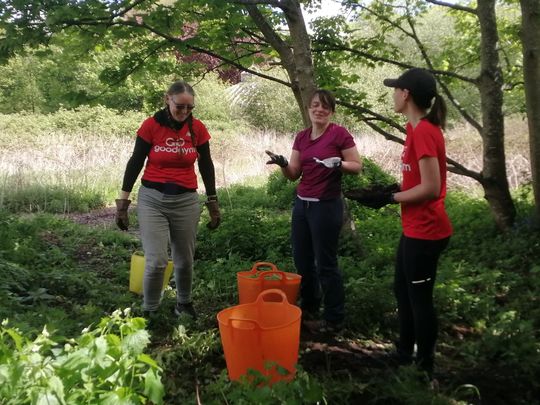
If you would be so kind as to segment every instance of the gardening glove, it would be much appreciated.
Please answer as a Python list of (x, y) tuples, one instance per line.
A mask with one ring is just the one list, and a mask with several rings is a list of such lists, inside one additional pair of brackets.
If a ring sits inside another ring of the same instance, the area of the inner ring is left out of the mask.
[(276, 164), (282, 168), (286, 167), (288, 165), (288, 161), (287, 160), (284, 156), (275, 154), (270, 151), (266, 150), (265, 152), (270, 158), (271, 159), (265, 163), (268, 164)]
[(321, 164), (330, 169), (333, 169), (338, 168), (342, 166), (342, 159), (339, 157), (332, 157), (321, 160), (315, 157), (314, 158), (315, 162)]
[(124, 199), (115, 199), (117, 209), (115, 217), (115, 221), (117, 226), (122, 230), (127, 231), (129, 226), (128, 208), (132, 200)]
[(206, 202), (205, 204), (208, 210), (210, 218), (210, 222), (207, 225), (208, 228), (212, 230), (217, 228), (220, 224), (221, 220), (221, 216), (220, 214), (219, 205), (217, 199), (211, 199), (209, 198)]
[(370, 187), (361, 189), (357, 189), (344, 192), (344, 196), (370, 208), (378, 209), (389, 204), (396, 203), (394, 199), (393, 194), (401, 190), (400, 189), (398, 184), (385, 185), (374, 185)]

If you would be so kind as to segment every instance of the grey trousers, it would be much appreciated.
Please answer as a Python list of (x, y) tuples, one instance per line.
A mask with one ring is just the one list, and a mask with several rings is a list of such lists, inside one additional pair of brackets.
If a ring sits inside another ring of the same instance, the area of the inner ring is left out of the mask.
[(177, 293), (177, 303), (187, 303), (191, 302), (193, 262), (197, 229), (201, 210), (197, 193), (189, 192), (177, 195), (166, 195), (154, 189), (141, 186), (138, 195), (137, 213), (145, 259), (145, 269), (143, 283), (144, 300), (143, 305), (143, 310), (154, 311), (159, 307), (165, 269), (168, 262), (168, 243), (170, 242)]

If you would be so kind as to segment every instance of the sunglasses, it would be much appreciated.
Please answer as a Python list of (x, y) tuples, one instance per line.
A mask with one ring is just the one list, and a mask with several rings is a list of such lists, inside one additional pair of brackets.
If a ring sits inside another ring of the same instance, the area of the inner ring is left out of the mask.
[(181, 111), (185, 110), (189, 112), (190, 111), (192, 111), (195, 107), (194, 105), (186, 104), (177, 104), (172, 98), (168, 98), (171, 103), (177, 109), (175, 110)]

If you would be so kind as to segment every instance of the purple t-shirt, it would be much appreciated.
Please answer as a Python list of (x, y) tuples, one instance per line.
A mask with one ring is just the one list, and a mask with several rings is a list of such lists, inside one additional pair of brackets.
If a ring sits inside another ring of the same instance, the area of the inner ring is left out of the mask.
[(341, 182), (342, 172), (338, 169), (329, 169), (322, 165), (315, 162), (313, 158), (315, 157), (321, 160), (331, 157), (342, 157), (341, 151), (355, 146), (354, 140), (350, 133), (343, 127), (333, 123), (330, 124), (322, 135), (314, 140), (310, 139), (312, 128), (308, 128), (298, 133), (293, 144), (293, 150), (299, 151), (302, 175), (297, 191), (298, 196), (309, 198), (317, 198), (322, 200), (336, 198), (340, 196), (341, 192)]

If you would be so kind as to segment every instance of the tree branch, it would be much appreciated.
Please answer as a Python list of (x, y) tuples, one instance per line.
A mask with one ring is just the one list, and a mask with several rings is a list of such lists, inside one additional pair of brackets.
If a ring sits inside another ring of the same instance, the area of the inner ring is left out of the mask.
[(278, 53), (281, 56), (282, 60), (285, 59), (284, 63), (291, 63), (293, 58), (292, 52), (288, 45), (282, 39), (268, 23), (267, 21), (258, 9), (257, 6), (251, 5), (245, 5), (246, 8), (250, 16), (261, 31), (264, 37), (268, 42)]
[(467, 12), (472, 14), (477, 15), (477, 9), (475, 9), (468, 7), (462, 6), (458, 4), (450, 3), (442, 1), (436, 0), (426, 0), (427, 2), (432, 4), (450, 8), (456, 10)]
[(111, 19), (122, 16), (129, 12), (129, 11), (133, 9), (138, 5), (142, 3), (147, 0), (137, 0), (132, 3), (133, 4), (128, 5), (122, 10), (112, 14), (111, 17)]
[[(398, 61), (383, 57), (380, 57), (352, 48), (339, 44), (333, 43), (324, 39), (322, 40), (317, 40), (314, 44), (321, 44), (326, 46), (323, 48), (314, 48), (313, 52), (336, 51), (346, 51), (373, 61), (383, 62), (407, 69), (417, 67), (408, 63)], [(476, 79), (461, 75), (457, 73), (453, 72), (434, 69), (430, 69), (431, 72), (436, 75), (441, 75), (458, 79), (472, 84), (476, 84)]]
[(252, 6), (261, 5), (268, 5), (276, 7), (283, 9), (288, 7), (288, 1), (286, 0), (233, 0), (228, 2), (232, 3), (239, 4), (247, 6), (252, 5)]
[[(394, 121), (372, 111), (366, 108), (338, 100), (336, 100), (336, 103), (354, 111), (360, 112), (362, 114), (368, 114), (372, 116), (372, 119), (364, 116), (359, 119), (376, 132), (384, 136), (387, 140), (404, 145), (404, 139), (390, 133), (372, 121), (374, 120), (381, 121), (403, 133), (406, 133), (405, 129)], [(482, 183), (483, 179), (482, 174), (469, 169), (447, 156), (446, 161), (448, 165), (448, 171), (460, 175), (472, 178)]]

